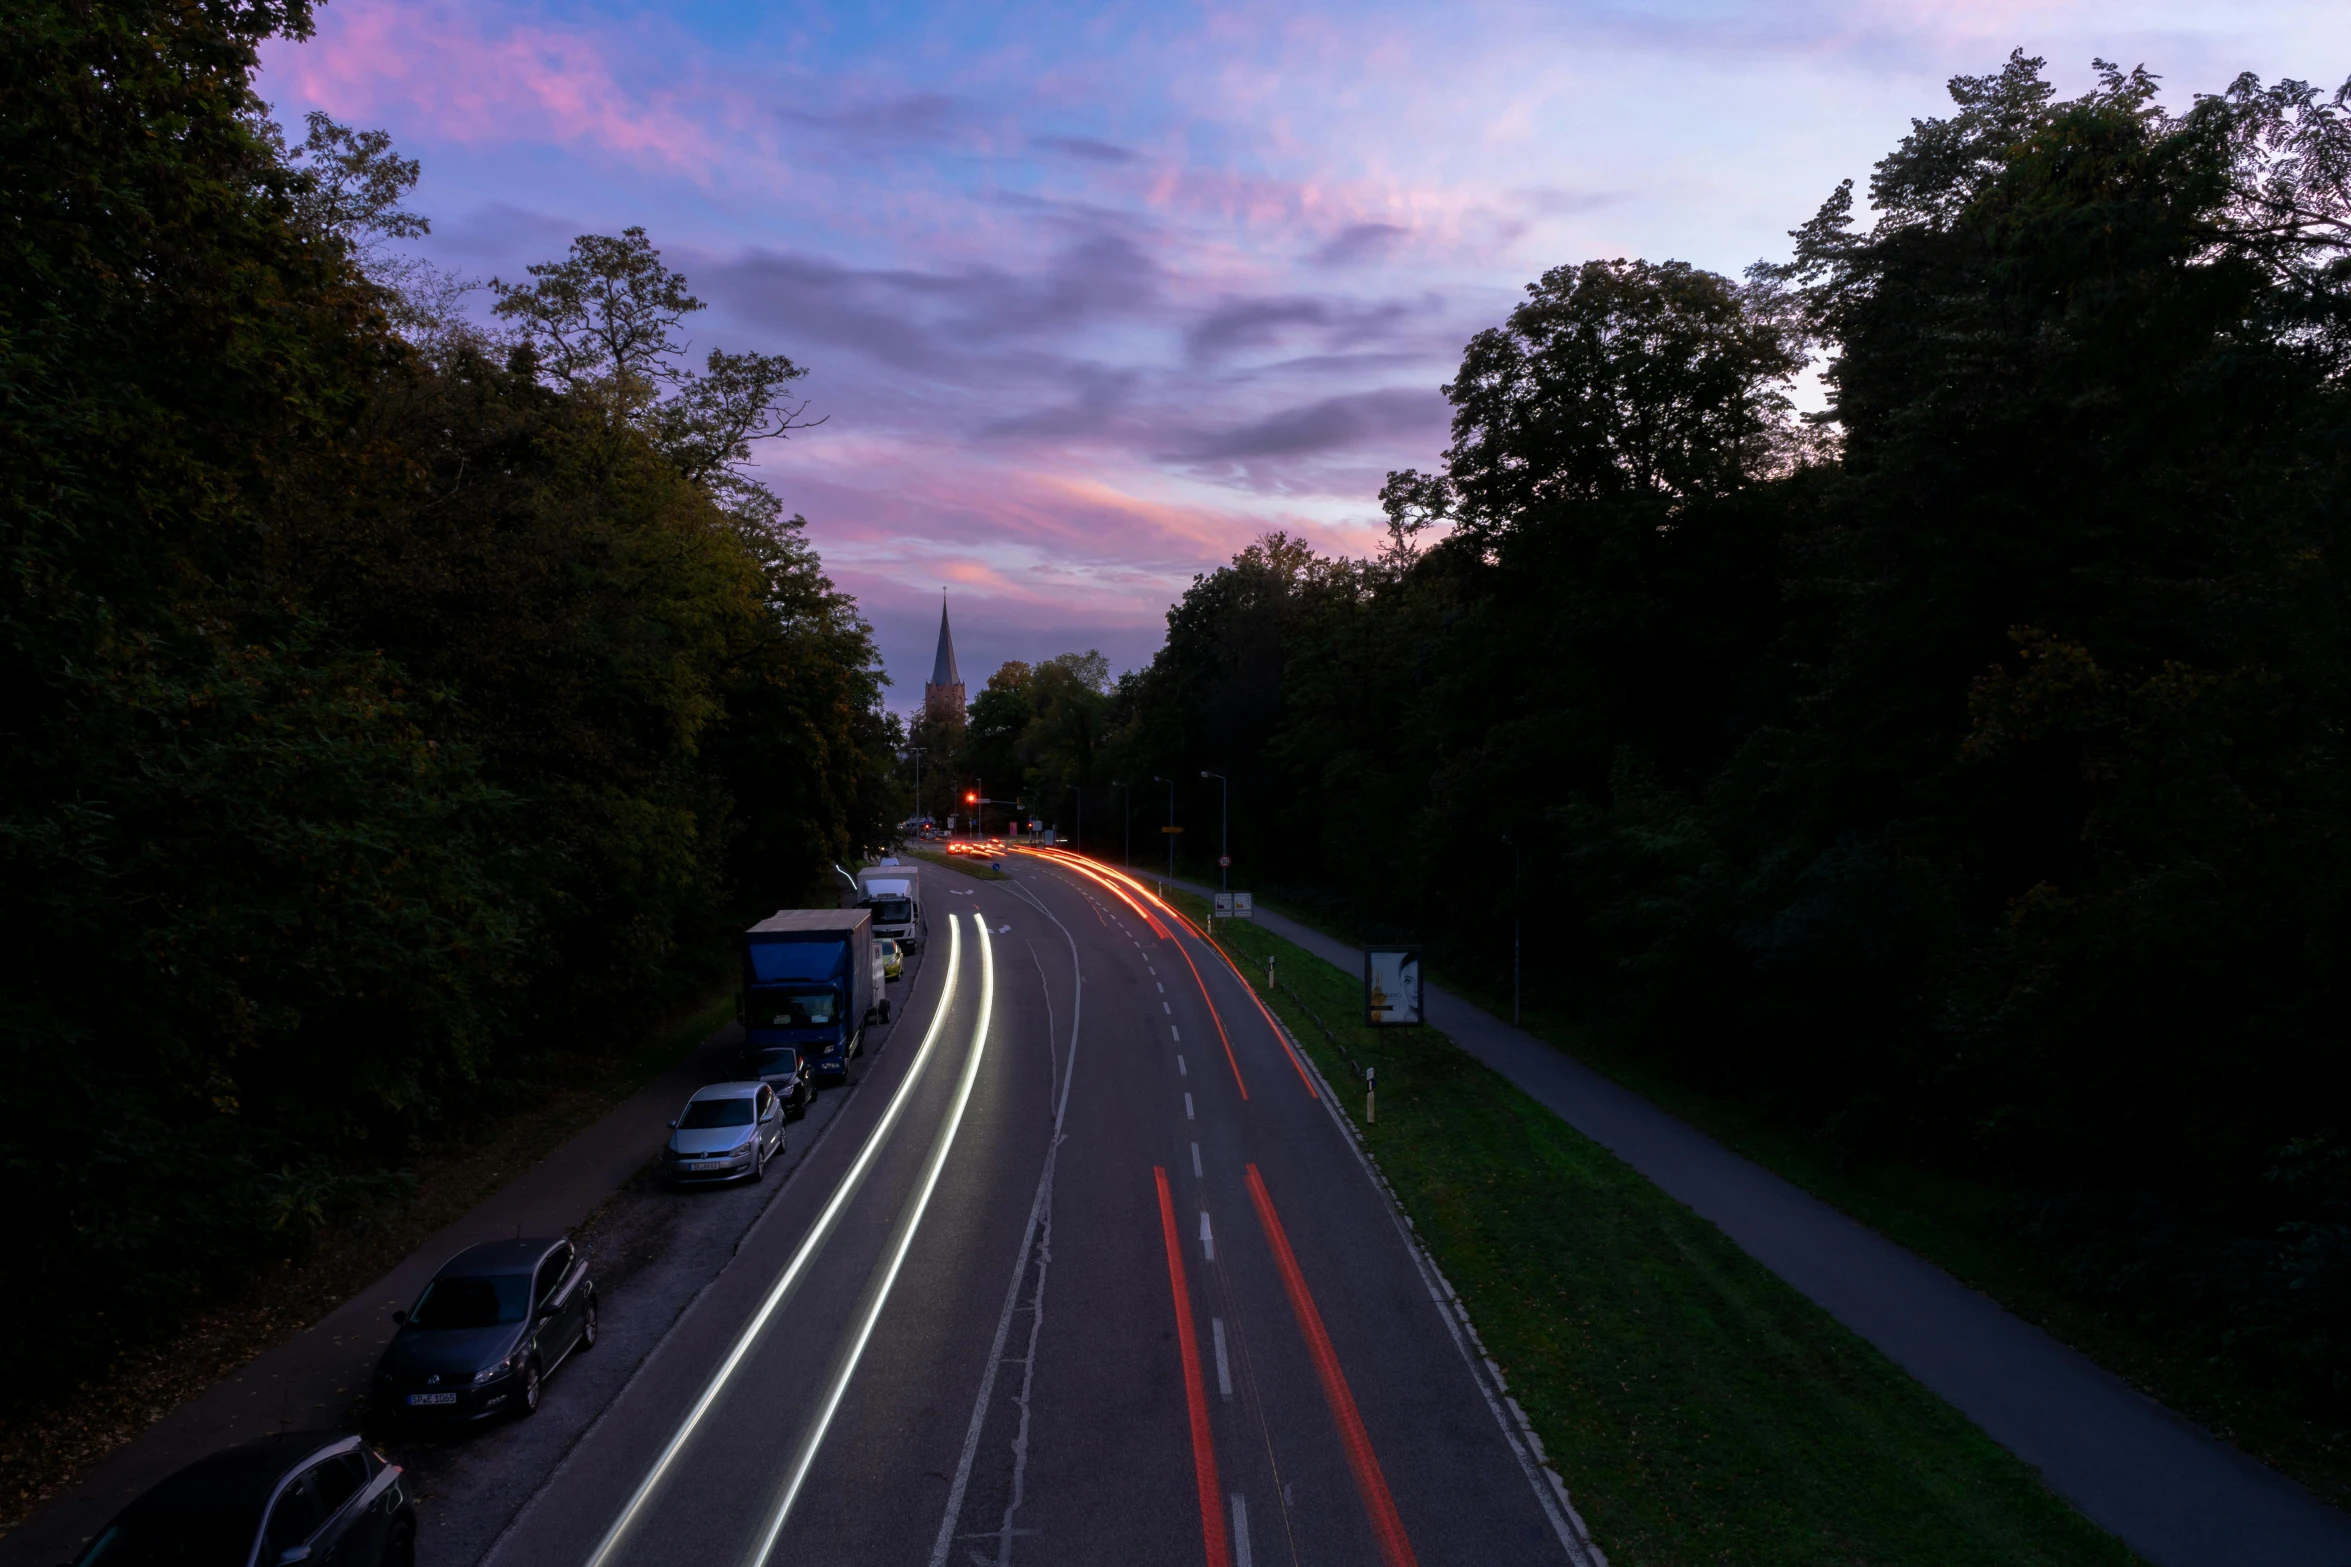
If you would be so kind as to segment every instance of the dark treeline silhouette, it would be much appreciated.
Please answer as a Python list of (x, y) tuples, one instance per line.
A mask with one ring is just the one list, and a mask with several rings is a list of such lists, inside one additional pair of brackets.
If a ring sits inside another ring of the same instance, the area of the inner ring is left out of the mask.
[(715, 977), (711, 954), (741, 906), (792, 901), (897, 812), (871, 636), (774, 498), (738, 472), (753, 443), (798, 423), (790, 360), (719, 352), (687, 368), (678, 324), (700, 306), (640, 233), (582, 237), (567, 256), (497, 289), (498, 333), (466, 326), (439, 279), (385, 247), (425, 226), (399, 205), (417, 177), (383, 137), (312, 117), (306, 141), (289, 147), (251, 90), (259, 44), (309, 31), (304, 0), (85, 5), (39, 0), (14, 9), (0, 65), (0, 661), (0, 1169), (5, 1169), (0, 1375), (13, 1399), (80, 1377), (348, 1209), (397, 1194), (413, 1141), (538, 1094), (580, 1052), (609, 1048)]
[[(2182, 1334), (2338, 1426), (2351, 1404), (2350, 808), (2343, 747), (2350, 714), (2351, 144), (2342, 95), (2246, 79), (2170, 114), (2146, 74), (2103, 67), (2096, 90), (2063, 102), (2021, 56), (1996, 75), (1954, 81), (1955, 113), (1923, 122), (1877, 167), (1862, 220), (1849, 183), (1797, 232), (1793, 261), (1734, 281), (1679, 265), (1607, 260), (1553, 270), (1463, 355), (1443, 467), (1389, 480), (1390, 546), (1376, 561), (1326, 559), (1277, 534), (1197, 582), (1170, 615), (1166, 648), (1116, 693), (1109, 776), (1231, 774), (1237, 884), (1320, 904), (1360, 933), (1420, 937), (1451, 972), (1507, 995), (1512, 907), (1524, 915), (1533, 1000), (1697, 1086), (1737, 1096), (1851, 1159), (1915, 1161), (1999, 1184), (2019, 1243), (2040, 1248), (2085, 1296)], [(1205, 865), (1215, 785), (1183, 786), (1191, 864)], [(1827, 417), (1792, 413), (1793, 378), (1815, 353), (1826, 363)]]

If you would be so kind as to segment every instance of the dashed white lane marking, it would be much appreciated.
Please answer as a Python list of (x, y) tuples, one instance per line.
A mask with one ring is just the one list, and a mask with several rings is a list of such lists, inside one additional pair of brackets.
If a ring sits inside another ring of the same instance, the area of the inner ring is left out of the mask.
[(1248, 1517), (1245, 1496), (1235, 1491), (1230, 1498), (1232, 1521), (1232, 1539), (1234, 1567), (1252, 1567), (1252, 1556), (1248, 1530)]
[(1183, 1056), (1179, 1053), (1176, 1057), (1176, 1063), (1180, 1075), (1188, 1075), (1188, 1071)]
[(1194, 1141), (1191, 1145), (1192, 1161), (1196, 1178), (1204, 1178), (1201, 1155), (1198, 1143)]
[(1180, 1043), (1180, 1029), (1171, 1024), (1170, 1029), (1172, 1038), (1174, 1042)]
[(1164, 984), (1155, 982), (1157, 990), (1164, 995)]
[(1163, 1011), (1168, 1015), (1172, 1016), (1172, 1005), (1163, 1000)]
[(1211, 1262), (1215, 1260), (1214, 1243), (1210, 1216), (1205, 1210), (1200, 1213), (1199, 1236), (1203, 1250), (1204, 1260)]
[(1191, 1094), (1186, 1092), (1184, 1098), (1187, 1120), (1195, 1119), (1194, 1107)]
[(1231, 1399), (1232, 1388), (1225, 1330), (1221, 1317), (1212, 1317), (1212, 1333), (1214, 1353), (1220, 1392), (1224, 1398)]

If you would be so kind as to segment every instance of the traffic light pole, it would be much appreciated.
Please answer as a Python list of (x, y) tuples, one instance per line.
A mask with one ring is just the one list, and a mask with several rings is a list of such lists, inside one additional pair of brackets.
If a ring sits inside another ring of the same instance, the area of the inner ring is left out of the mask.
[(1174, 852), (1176, 837), (1175, 810), (1175, 786), (1174, 781), (1154, 775), (1153, 781), (1167, 784), (1169, 789), (1169, 819), (1166, 830), (1168, 842), (1168, 863), (1167, 880), (1172, 881), (1175, 873)]

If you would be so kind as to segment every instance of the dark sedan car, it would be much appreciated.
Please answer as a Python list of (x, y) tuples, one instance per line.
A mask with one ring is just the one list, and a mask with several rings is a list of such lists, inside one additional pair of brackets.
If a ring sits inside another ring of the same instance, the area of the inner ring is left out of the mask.
[(416, 1509), (399, 1466), (387, 1463), (356, 1435), (310, 1432), (273, 1435), (210, 1455), (174, 1473), (127, 1506), (82, 1550), (73, 1567), (274, 1567), (306, 1562), (345, 1567), (411, 1567), (415, 1559)]
[(381, 1415), (400, 1420), (461, 1423), (505, 1413), (526, 1415), (537, 1411), (545, 1378), (574, 1350), (592, 1347), (597, 1337), (597, 1303), (585, 1260), (567, 1238), (541, 1238), (491, 1242), (471, 1247), (446, 1263), (410, 1310), (393, 1314), (400, 1328), (380, 1360), (372, 1386), (372, 1407)]
[(763, 1047), (746, 1052), (738, 1062), (737, 1075), (743, 1079), (767, 1083), (790, 1117), (802, 1117), (815, 1094), (813, 1079), (796, 1046), (781, 1045)]

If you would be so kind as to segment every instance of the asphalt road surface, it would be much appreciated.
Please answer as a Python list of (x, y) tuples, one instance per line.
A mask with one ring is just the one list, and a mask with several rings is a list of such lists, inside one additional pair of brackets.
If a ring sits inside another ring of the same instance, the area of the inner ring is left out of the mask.
[(1563, 1499), (1517, 1434), (1497, 1387), (1311, 1073), (1218, 955), (1148, 899), (1046, 858), (1020, 857), (1005, 884), (936, 875), (926, 956), (889, 1048), (721, 1270), (565, 1453), (482, 1558), (498, 1567), (565, 1561), (595, 1567), (765, 1567), (770, 1562), (1298, 1564), (1588, 1562)]

